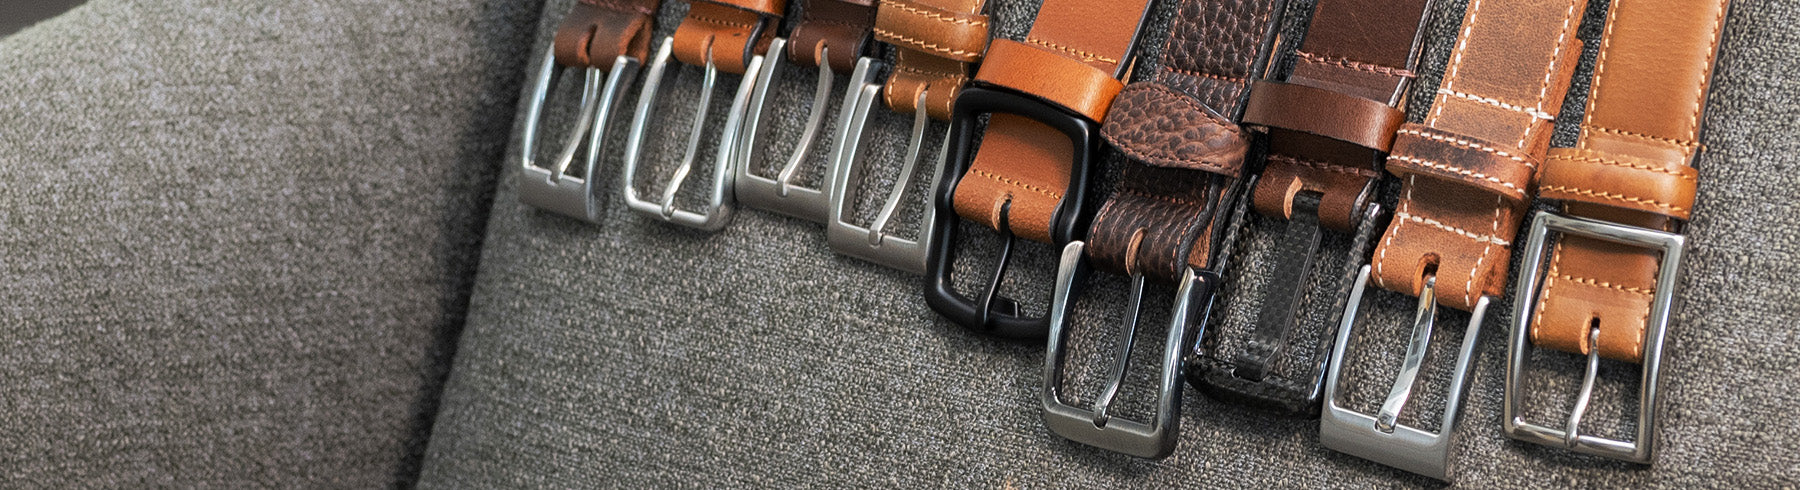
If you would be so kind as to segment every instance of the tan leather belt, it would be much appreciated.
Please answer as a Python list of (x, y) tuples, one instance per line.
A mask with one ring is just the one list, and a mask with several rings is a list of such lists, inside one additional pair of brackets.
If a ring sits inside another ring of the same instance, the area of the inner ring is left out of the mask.
[[(1722, 0), (1615, 0), (1609, 10), (1577, 147), (1550, 150), (1535, 187), (1542, 198), (1561, 201), (1565, 215), (1540, 212), (1534, 220), (1520, 281), (1509, 363), (1505, 428), (1511, 437), (1647, 464), (1652, 458), (1661, 346), (1672, 302), (1684, 239), (1677, 232), (1694, 207), (1697, 171), (1691, 166), (1699, 151), (1700, 120), (1729, 1)], [(1532, 344), (1588, 355), (1588, 368), (1579, 400), (1564, 429), (1552, 429), (1521, 420), (1522, 372)], [(1579, 426), (1593, 385), (1597, 363), (1601, 357), (1643, 364), (1637, 437), (1631, 442), (1579, 433)], [(1562, 232), (1552, 250), (1546, 249), (1548, 232)]]
[(775, 37), (775, 23), (785, 14), (786, 0), (691, 0), (689, 12), (679, 25), (673, 37), (674, 55), (679, 62), (695, 66), (706, 66), (710, 61), (725, 73), (744, 74), (753, 58), (766, 52), (769, 44)]
[[(1554, 124), (1581, 52), (1575, 33), (1587, 0), (1473, 0), (1468, 6), (1441, 83), (1423, 122), (1400, 127), (1386, 162), (1387, 171), (1399, 177), (1402, 184), (1397, 209), (1369, 264), (1361, 269), (1334, 346), (1320, 439), (1326, 447), (1443, 480), (1452, 480), (1452, 444), (1485, 311), (1504, 285), (1511, 239), (1516, 233), (1532, 176), (1547, 151)], [(1378, 413), (1364, 414), (1339, 405), (1343, 358), (1350, 356), (1358, 309), (1371, 271), (1377, 286), (1419, 298), (1404, 360)], [(1439, 304), (1471, 312), (1436, 432), (1399, 423), (1432, 340)]]
[[(1137, 30), (1147, 10), (1148, 0), (1101, 2), (1074, 0), (1047, 0), (1039, 10), (1035, 24), (1023, 41), (994, 39), (975, 78), (980, 85), (963, 89), (953, 108), (951, 145), (940, 188), (937, 223), (929, 268), (935, 277), (928, 281), (926, 299), (939, 313), (964, 326), (1008, 337), (1041, 337), (1048, 327), (1046, 318), (1020, 316), (1016, 302), (996, 296), (1014, 235), (1036, 241), (1064, 245), (1086, 231), (1081, 210), (1086, 178), (1098, 146), (1097, 126), (1124, 83), (1119, 78), (1128, 70)], [(955, 227), (950, 222), (957, 214), (1005, 234), (1007, 245), (985, 298), (978, 302), (962, 297), (952, 285), (950, 269)], [(978, 151), (972, 151), (977, 116), (991, 114)]]
[[(1129, 157), (1118, 191), (1101, 206), (1085, 241), (1071, 241), (1064, 249), (1054, 296), (1042, 399), (1046, 426), (1070, 440), (1142, 457), (1164, 457), (1174, 450), (1179, 424), (1183, 355), (1189, 347), (1182, 341), (1204, 332), (1213, 293), (1220, 281), (1215, 269), (1225, 258), (1212, 243), (1242, 207), (1240, 175), (1250, 143), (1250, 132), (1237, 126), (1252, 80), (1263, 77), (1281, 21), (1283, 0), (1180, 1), (1154, 80), (1127, 85), (1112, 102), (1101, 134)], [(1084, 288), (1090, 262), (1103, 271), (1131, 276), (1132, 288), (1124, 328), (1113, 353), (1113, 375), (1090, 409), (1065, 404), (1060, 389), (1071, 326), (1071, 311)], [(1124, 381), (1147, 278), (1180, 286), (1164, 343), (1155, 417), (1148, 423), (1112, 418), (1108, 410)]]
[[(1304, 41), (1293, 54), (1293, 69), (1284, 78), (1254, 81), (1244, 111), (1243, 124), (1267, 132), (1269, 157), (1251, 193), (1252, 206), (1259, 214), (1287, 222), (1269, 261), (1272, 272), (1254, 327), (1235, 356), (1222, 356), (1217, 349), (1197, 348), (1188, 377), (1202, 391), (1216, 398), (1239, 402), (1288, 416), (1313, 417), (1319, 414), (1328, 344), (1321, 340), (1309, 357), (1287, 355), (1301, 326), (1300, 313), (1308, 305), (1341, 310), (1344, 296), (1306, 301), (1316, 257), (1323, 252), (1347, 254), (1336, 290), (1346, 289), (1363, 260), (1383, 210), (1372, 202), (1378, 162), (1388, 149), (1395, 130), (1405, 117), (1401, 107), (1414, 75), (1424, 29), (1430, 23), (1431, 0), (1322, 0), (1317, 5)], [(1350, 250), (1320, 252), (1324, 229), (1352, 233)], [(1248, 233), (1269, 233), (1253, 222), (1244, 227)], [(1280, 364), (1289, 356), (1305, 359), (1284, 369)], [(1209, 341), (1224, 342), (1229, 336), (1218, 332)], [(1335, 329), (1334, 324), (1309, 327)]]
[[(982, 15), (985, 0), (881, 0), (873, 29), (876, 38), (897, 48), (897, 62), (885, 84), (876, 83), (879, 62), (871, 57), (859, 60), (851, 76), (852, 86), (842, 105), (834, 160), (827, 177), (831, 202), (827, 221), (827, 240), (834, 251), (916, 274), (925, 274), (929, 242), (936, 226), (935, 207), (925, 203), (916, 238), (908, 239), (888, 232), (922, 160), (932, 159), (931, 187), (935, 189), (944, 159), (940, 152), (923, 152), (924, 139), (931, 120), (949, 121), (951, 102), (969, 78), (970, 68), (986, 49), (989, 40), (987, 16)], [(913, 128), (899, 171), (875, 219), (867, 223), (853, 222), (854, 208), (869, 166), (865, 164), (862, 142), (870, 138), (872, 127), (867, 124), (878, 98), (896, 112), (913, 114)]]
[[(521, 203), (597, 224), (601, 219), (604, 192), (599, 191), (598, 156), (604, 153), (605, 134), (625, 89), (635, 78), (647, 51), (655, 14), (662, 0), (582, 0), (574, 5), (559, 25), (552, 43), (533, 78), (533, 94), (526, 98), (526, 124), (521, 126), (518, 187)], [(537, 134), (543, 109), (554, 81), (560, 77), (564, 67), (585, 69), (582, 100), (575, 124), (558, 156), (548, 165), (539, 165), (535, 160)], [(568, 172), (577, 151), (585, 144), (588, 148), (580, 170)]]

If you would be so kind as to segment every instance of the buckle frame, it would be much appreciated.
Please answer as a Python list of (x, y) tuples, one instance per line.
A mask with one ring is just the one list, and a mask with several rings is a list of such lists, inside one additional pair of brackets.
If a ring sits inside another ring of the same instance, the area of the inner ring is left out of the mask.
[[(602, 218), (600, 187), (596, 186), (599, 155), (604, 154), (603, 142), (614, 112), (626, 88), (636, 77), (641, 61), (628, 56), (617, 56), (610, 70), (602, 77), (598, 68), (586, 66), (580, 106), (575, 126), (561, 149), (548, 168), (537, 165), (535, 159), (537, 133), (552, 81), (571, 68), (558, 65), (554, 59), (554, 46), (549, 46), (540, 58), (540, 66), (533, 76), (533, 91), (527, 100), (526, 119), (521, 132), (520, 150), (517, 156), (520, 170), (517, 182), (520, 201), (525, 204), (597, 225)], [(582, 161), (583, 169), (579, 177), (565, 174), (584, 138), (588, 146)]]
[[(896, 182), (875, 220), (865, 227), (849, 222), (859, 195), (850, 183), (853, 178), (859, 178), (869, 170), (861, 153), (861, 142), (869, 136), (871, 129), (867, 123), (883, 85), (873, 82), (879, 61), (864, 56), (859, 61), (851, 77), (852, 83), (845, 95), (833, 161), (828, 174), (830, 202), (829, 217), (826, 223), (828, 243), (835, 252), (918, 275), (926, 274), (929, 242), (936, 228), (936, 207), (928, 203), (923, 207), (918, 238), (909, 240), (890, 235), (885, 231), (909, 188), (918, 165), (924, 136), (930, 121), (924, 108), (925, 91), (918, 96), (910, 141)], [(938, 151), (929, 189), (936, 189), (939, 185), (948, 147), (947, 143)]]
[(1049, 316), (1028, 317), (1020, 314), (1017, 301), (998, 296), (1015, 240), (1007, 223), (1010, 201), (1002, 204), (1000, 233), (1005, 239), (998, 264), (983, 300), (979, 303), (955, 291), (953, 269), (958, 217), (953, 206), (955, 190), (975, 155), (974, 138), (979, 114), (992, 113), (1012, 114), (1028, 118), (1056, 129), (1071, 140), (1073, 153), (1069, 186), (1052, 214), (1050, 231), (1053, 245), (1060, 247), (1081, 238), (1092, 217), (1083, 212), (1087, 185), (1099, 146), (1099, 123), (1054, 106), (1038, 98), (1007, 89), (973, 83), (959, 93), (955, 101), (946, 158), (939, 175), (927, 265), (926, 301), (933, 309), (951, 321), (967, 328), (1003, 338), (1032, 339), (1043, 338), (1049, 331)]
[[(819, 63), (817, 86), (806, 124), (794, 151), (775, 178), (764, 177), (752, 171), (758, 133), (770, 107), (768, 94), (776, 83), (775, 78), (785, 57), (778, 55), (766, 55), (755, 84), (744, 120), (740, 144), (735, 153), (736, 174), (734, 187), (737, 200), (744, 205), (823, 224), (828, 218), (833, 189), (828, 176), (821, 188), (808, 188), (792, 184), (796, 173), (812, 154), (825, 118), (826, 108), (834, 91), (836, 73), (831, 70), (829, 63)], [(788, 39), (775, 38), (769, 48), (769, 53), (785, 53)], [(842, 100), (849, 102), (855, 99), (858, 78), (854, 75)], [(839, 124), (829, 142), (842, 141), (843, 126)], [(842, 106), (836, 119), (843, 122), (848, 116), (849, 106)], [(834, 147), (825, 164), (828, 168), (835, 163), (837, 151)], [(861, 76), (872, 77), (873, 73), (864, 72)]]
[(1196, 271), (1191, 266), (1184, 269), (1163, 350), (1162, 366), (1158, 380), (1157, 411), (1149, 423), (1111, 417), (1108, 412), (1129, 368), (1130, 353), (1134, 342), (1145, 282), (1142, 273), (1132, 275), (1132, 297), (1121, 332), (1110, 381), (1090, 410), (1062, 403), (1060, 387), (1067, 350), (1068, 316), (1089, 270), (1084, 254), (1084, 241), (1073, 241), (1064, 247), (1059, 265), (1057, 282), (1051, 310), (1044, 378), (1040, 397), (1046, 426), (1063, 437), (1084, 444), (1143, 458), (1164, 458), (1175, 450), (1180, 425), (1182, 356), (1189, 325), (1197, 325), (1196, 334), (1204, 334), (1219, 277), (1208, 271)]
[(1370, 265), (1362, 265), (1338, 329), (1328, 368), (1320, 427), (1320, 442), (1327, 448), (1440, 480), (1449, 482), (1454, 474), (1454, 452), (1462, 404), (1466, 397), (1468, 380), (1486, 311), (1492, 298), (1485, 295), (1478, 299), (1465, 329), (1446, 397), (1445, 407), (1436, 433), (1395, 423), (1409, 397), (1430, 342), (1436, 319), (1435, 278), (1429, 279), (1420, 295), (1412, 332), (1402, 366), (1380, 411), (1375, 417), (1340, 406), (1342, 366), (1369, 278)]
[(754, 85), (763, 64), (764, 56), (758, 55), (750, 61), (732, 103), (722, 132), (714, 166), (714, 177), (707, 207), (699, 211), (677, 209), (674, 204), (675, 197), (691, 171), (710, 107), (718, 73), (709, 47), (700, 96), (682, 162), (669, 179), (659, 203), (640, 198), (634, 183), (653, 107), (672, 52), (673, 35), (665, 38), (652, 60), (641, 91), (629, 134), (625, 156), (622, 187), (626, 202), (631, 210), (655, 219), (704, 231), (716, 231), (723, 228), (734, 215), (733, 182), (735, 176), (732, 167), (746, 109)]
[[(1514, 319), (1510, 336), (1502, 419), (1504, 431), (1512, 439), (1565, 448), (1580, 453), (1650, 465), (1654, 454), (1662, 348), (1672, 308), (1681, 259), (1685, 248), (1685, 237), (1678, 234), (1579, 217), (1539, 211), (1533, 220), (1517, 286)], [(1579, 433), (1579, 425), (1591, 395), (1598, 364), (1598, 349), (1590, 349), (1582, 390), (1565, 428), (1559, 430), (1528, 422), (1523, 419), (1523, 376), (1532, 348), (1529, 337), (1529, 326), (1534, 316), (1548, 243), (1547, 236), (1551, 230), (1564, 234), (1597, 239), (1660, 251), (1662, 255), (1644, 340), (1636, 439), (1631, 442)]]

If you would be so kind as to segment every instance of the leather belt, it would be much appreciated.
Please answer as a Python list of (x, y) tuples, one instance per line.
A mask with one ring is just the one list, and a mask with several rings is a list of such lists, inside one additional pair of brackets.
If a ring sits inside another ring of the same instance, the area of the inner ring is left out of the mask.
[[(707, 231), (715, 231), (724, 227), (734, 214), (733, 184), (735, 175), (733, 168), (750, 99), (763, 65), (763, 55), (774, 38), (776, 23), (784, 13), (786, 0), (693, 0), (685, 17), (671, 37), (665, 39), (652, 60), (638, 102), (627, 144), (622, 188), (628, 207), (642, 216)], [(671, 55), (682, 64), (705, 67), (701, 90), (688, 133), (680, 138), (686, 141), (684, 155), (664, 185), (660, 199), (653, 201), (640, 197), (635, 181), (657, 96)], [(721, 132), (713, 138), (718, 144), (707, 203), (699, 210), (679, 209), (674, 201), (692, 171), (707, 122), (716, 81), (720, 71), (742, 76)]]
[[(1333, 348), (1320, 436), (1326, 447), (1442, 480), (1451, 479), (1451, 437), (1456, 429), (1481, 324), (1490, 301), (1498, 297), (1505, 280), (1511, 238), (1516, 234), (1535, 169), (1541, 164), (1581, 51), (1576, 34), (1587, 0), (1473, 0), (1469, 5), (1443, 77), (1424, 122), (1401, 125), (1386, 162), (1386, 170), (1402, 180), (1397, 209), (1371, 260), (1359, 273)], [(1404, 361), (1379, 412), (1373, 416), (1342, 407), (1341, 379), (1366, 281), (1372, 277), (1377, 286), (1419, 298)], [(1407, 404), (1431, 340), (1439, 305), (1471, 312), (1440, 421), (1435, 432), (1400, 424), (1397, 419)]]
[[(661, 0), (583, 0), (573, 5), (558, 27), (551, 46), (545, 53), (533, 80), (533, 95), (526, 99), (527, 119), (521, 130), (519, 196), (525, 204), (597, 224), (601, 218), (601, 204), (604, 200), (598, 186), (597, 163), (604, 150), (604, 136), (620, 99), (635, 76), (648, 50), (648, 41)], [(535, 163), (537, 137), (542, 111), (554, 80), (561, 77), (566, 67), (584, 70), (582, 97), (575, 124), (557, 157), (547, 167)], [(572, 174), (568, 171), (577, 151), (585, 143), (588, 149), (579, 172)]]
[[(828, 177), (830, 200), (827, 238), (834, 251), (916, 274), (925, 274), (929, 243), (936, 223), (934, 206), (924, 205), (917, 238), (909, 239), (889, 234), (888, 229), (909, 188), (921, 159), (935, 157), (930, 189), (935, 189), (945, 157), (939, 151), (925, 156), (922, 147), (930, 120), (949, 121), (953, 99), (969, 79), (971, 67), (987, 48), (989, 20), (983, 13), (985, 0), (881, 0), (872, 30), (878, 39), (897, 48), (896, 64), (884, 85), (875, 81), (879, 63), (873, 58), (860, 59), (851, 75), (852, 85), (842, 105), (833, 161)], [(862, 144), (872, 129), (867, 123), (874, 103), (879, 97), (892, 111), (913, 115), (911, 138), (897, 176), (874, 220), (866, 225), (851, 222), (860, 189), (851, 182), (862, 182), (870, 167), (864, 164)]]
[[(1424, 29), (1430, 20), (1432, 0), (1320, 0), (1303, 43), (1294, 54), (1294, 66), (1285, 79), (1255, 81), (1245, 108), (1244, 124), (1268, 132), (1268, 161), (1252, 192), (1252, 204), (1259, 214), (1287, 222), (1273, 259), (1272, 292), (1263, 299), (1257, 322), (1242, 352), (1227, 360), (1211, 348), (1222, 336), (1198, 339), (1188, 381), (1212, 397), (1256, 406), (1285, 415), (1311, 417), (1318, 416), (1329, 345), (1323, 341), (1308, 363), (1281, 372), (1278, 365), (1299, 327), (1298, 317), (1324, 229), (1352, 233), (1352, 243), (1340, 281), (1347, 288), (1362, 260), (1384, 210), (1372, 201), (1378, 166), (1404, 116), (1401, 106), (1414, 75)], [(1341, 310), (1343, 296), (1331, 311)]]
[[(1694, 205), (1697, 173), (1691, 164), (1700, 152), (1700, 120), (1729, 1), (1722, 0), (1616, 0), (1610, 7), (1577, 146), (1550, 150), (1536, 186), (1540, 197), (1563, 202), (1563, 213), (1540, 213), (1534, 218), (1518, 290), (1507, 376), (1506, 433), (1514, 438), (1645, 464), (1653, 457), (1660, 359), (1684, 241), (1679, 231)], [(1588, 356), (1588, 366), (1579, 398), (1564, 428), (1556, 430), (1522, 420), (1523, 370), (1533, 344)], [(1628, 442), (1579, 432), (1600, 357), (1643, 365), (1636, 439)], [(1562, 233), (1553, 250), (1546, 250), (1549, 231)]]
[[(1053, 305), (1042, 400), (1046, 425), (1070, 440), (1142, 457), (1166, 457), (1174, 448), (1179, 425), (1184, 339), (1203, 331), (1213, 291), (1220, 282), (1216, 265), (1226, 259), (1214, 243), (1234, 215), (1241, 218), (1241, 173), (1252, 135), (1237, 125), (1252, 81), (1263, 76), (1281, 21), (1285, 0), (1181, 1), (1154, 78), (1126, 86), (1113, 101), (1100, 133), (1131, 159), (1125, 165), (1119, 190), (1101, 206), (1085, 241), (1072, 241), (1064, 248)], [(1113, 357), (1112, 379), (1090, 410), (1063, 403), (1060, 388), (1070, 326), (1069, 313), (1085, 282), (1090, 263), (1098, 269), (1132, 278), (1132, 297)], [(1125, 377), (1146, 278), (1180, 285), (1164, 347), (1156, 413), (1151, 423), (1109, 418), (1108, 410)]]
[[(949, 155), (942, 176), (932, 251), (927, 261), (932, 276), (925, 291), (928, 303), (955, 323), (1004, 337), (1041, 338), (1048, 329), (1047, 318), (1022, 315), (1016, 301), (997, 296), (1015, 236), (1061, 246), (1085, 233), (1084, 199), (1086, 184), (1099, 144), (1096, 132), (1115, 95), (1124, 87), (1119, 78), (1128, 71), (1138, 27), (1147, 11), (1148, 0), (1102, 2), (1047, 0), (1039, 10), (1036, 22), (1023, 41), (994, 39), (972, 86), (965, 88), (954, 103)], [(968, 299), (954, 290), (951, 268), (957, 215), (999, 231), (1006, 238), (1000, 262), (981, 301)], [(991, 114), (978, 152), (973, 149), (976, 126), (980, 114)]]
[[(784, 163), (772, 178), (753, 171), (770, 152), (761, 149), (763, 138), (761, 121), (770, 116), (771, 96), (784, 56), (768, 56), (753, 89), (737, 152), (735, 190), (737, 200), (747, 206), (768, 210), (823, 224), (829, 215), (830, 186), (807, 187), (798, 182), (801, 166), (809, 161), (820, 140), (837, 141), (840, 137), (819, 138), (826, 111), (834, 95), (836, 73), (850, 73), (867, 50), (876, 13), (872, 0), (805, 0), (801, 6), (800, 20), (787, 38), (776, 38), (770, 45), (770, 50), (786, 53), (785, 58), (804, 66), (817, 67), (817, 85), (806, 121), (791, 153), (780, 160)], [(858, 85), (852, 80), (848, 97), (854, 97)], [(845, 105), (840, 112), (852, 106)]]

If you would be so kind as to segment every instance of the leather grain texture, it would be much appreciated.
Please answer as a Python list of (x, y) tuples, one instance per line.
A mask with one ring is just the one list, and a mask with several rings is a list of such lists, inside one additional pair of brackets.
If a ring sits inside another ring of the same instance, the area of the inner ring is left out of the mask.
[(640, 60), (647, 59), (651, 30), (650, 23), (661, 4), (661, 0), (584, 0), (573, 5), (558, 27), (553, 47), (557, 62), (565, 66), (610, 68), (616, 58), (623, 55)]
[(883, 89), (885, 104), (896, 112), (907, 114), (915, 112), (921, 94), (925, 95), (924, 103), (930, 117), (940, 121), (949, 121), (955, 96), (968, 81), (973, 63), (980, 60), (990, 41), (989, 18), (983, 14), (986, 0), (880, 0), (874, 32), (877, 39), (897, 48), (896, 65)]

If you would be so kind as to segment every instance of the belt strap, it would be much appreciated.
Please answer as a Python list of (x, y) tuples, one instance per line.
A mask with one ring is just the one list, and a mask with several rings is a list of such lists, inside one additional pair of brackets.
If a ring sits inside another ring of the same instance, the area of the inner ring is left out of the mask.
[(982, 14), (986, 0), (880, 0), (874, 32), (879, 40), (901, 48), (896, 55), (896, 66), (884, 88), (885, 103), (894, 111), (909, 114), (915, 112), (919, 95), (923, 92), (928, 115), (934, 119), (948, 122), (955, 97), (968, 80), (972, 64), (980, 60), (989, 43), (989, 18)]
[(1423, 31), (1429, 19), (1431, 0), (1320, 0), (1292, 70), (1285, 81), (1256, 81), (1244, 114), (1244, 123), (1269, 129), (1271, 155), (1254, 192), (1253, 204), (1261, 215), (1290, 219), (1296, 194), (1315, 191), (1320, 194), (1319, 223), (1329, 228), (1350, 233), (1367, 198), (1365, 190), (1380, 176), (1375, 169), (1376, 157), (1388, 151), (1394, 134), (1405, 117), (1400, 107), (1414, 72)]
[[(1679, 220), (1687, 219), (1694, 201), (1697, 174), (1690, 164), (1701, 148), (1697, 136), (1728, 0), (1615, 0), (1609, 10), (1580, 137), (1576, 147), (1550, 150), (1537, 187), (1543, 198), (1563, 200), (1566, 213), (1643, 228), (1672, 231)], [(1554, 248), (1530, 334), (1535, 344), (1587, 355), (1590, 327), (1599, 328), (1598, 352), (1605, 358), (1640, 363), (1647, 316), (1651, 304), (1659, 258), (1655, 252), (1584, 237), (1564, 236)]]
[(642, 60), (646, 58), (655, 14), (662, 0), (582, 0), (573, 5), (558, 27), (553, 42), (555, 60), (564, 66), (610, 68), (616, 58), (623, 55)]
[(1416, 296), (1421, 293), (1428, 270), (1435, 269), (1436, 302), (1467, 312), (1481, 296), (1499, 297), (1505, 284), (1511, 245), (1530, 197), (1527, 190), (1548, 149), (1553, 127), (1581, 52), (1576, 34), (1587, 0), (1473, 0), (1466, 11), (1461, 32), (1426, 121), (1401, 126), (1385, 168), (1403, 181), (1398, 208), (1371, 261), (1375, 284), (1390, 290)]
[[(1102, 2), (1075, 0), (1046, 0), (1024, 42), (995, 38), (976, 78), (980, 81), (1033, 95), (1095, 122), (1103, 119), (1115, 95), (1124, 87), (1119, 78), (1129, 67), (1127, 60), (1149, 0), (1129, 0)], [(1074, 151), (1067, 137), (1049, 126), (1012, 114), (992, 114), (975, 159), (954, 193), (954, 207), (960, 216), (999, 230), (1002, 206), (1011, 201), (1007, 222), (1013, 234), (1038, 242), (1051, 242), (1050, 230), (1055, 210), (1069, 184)]]
[(1148, 276), (1174, 283), (1186, 267), (1204, 270), (1211, 266), (1214, 228), (1221, 221), (1220, 200), (1227, 190), (1236, 187), (1250, 142), (1249, 134), (1238, 126), (1251, 81), (1263, 76), (1277, 32), (1283, 0), (1252, 0), (1216, 1), (1186, 0), (1181, 1), (1154, 80), (1129, 84), (1113, 101), (1101, 134), (1131, 159), (1124, 167), (1119, 190), (1100, 208), (1087, 239), (1087, 253), (1098, 268), (1122, 275), (1138, 270)]
[(682, 63), (703, 67), (710, 60), (720, 70), (728, 73), (743, 74), (753, 58), (766, 52), (775, 35), (775, 22), (784, 15), (787, 0), (692, 0), (687, 15), (677, 28), (673, 38), (673, 55)]
[(802, 8), (801, 20), (789, 35), (789, 59), (808, 66), (819, 66), (822, 62), (818, 57), (824, 47), (832, 71), (839, 73), (849, 73), (854, 70), (858, 58), (867, 52), (875, 21), (876, 11), (873, 0), (806, 0)]

